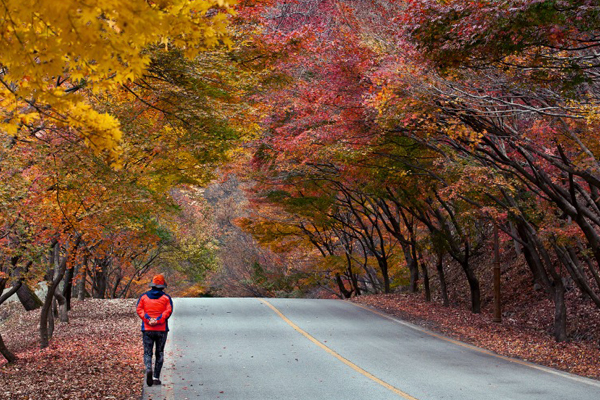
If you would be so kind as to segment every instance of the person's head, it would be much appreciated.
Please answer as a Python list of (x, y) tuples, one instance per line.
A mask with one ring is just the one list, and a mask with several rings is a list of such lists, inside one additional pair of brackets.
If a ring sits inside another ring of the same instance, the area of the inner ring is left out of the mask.
[(153, 277), (153, 278), (149, 286), (153, 288), (162, 289), (166, 288), (167, 284), (163, 275), (162, 274), (158, 274)]

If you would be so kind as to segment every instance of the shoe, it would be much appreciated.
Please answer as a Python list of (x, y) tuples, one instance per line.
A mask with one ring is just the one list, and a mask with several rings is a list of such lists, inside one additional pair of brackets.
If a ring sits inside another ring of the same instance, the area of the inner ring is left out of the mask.
[(155, 378), (153, 380), (153, 384), (156, 385), (161, 385), (161, 381), (159, 379)]
[(153, 383), (152, 373), (153, 372), (150, 371), (146, 372), (146, 382), (148, 386), (153, 386), (154, 381)]

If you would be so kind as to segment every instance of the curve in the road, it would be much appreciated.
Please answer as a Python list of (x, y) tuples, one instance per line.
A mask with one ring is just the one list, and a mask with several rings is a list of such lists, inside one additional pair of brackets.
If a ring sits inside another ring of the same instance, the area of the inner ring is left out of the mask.
[(407, 327), (456, 345), (507, 361), (525, 366), (529, 368), (535, 369), (566, 378), (575, 381), (600, 388), (600, 382), (586, 378), (583, 378), (573, 374), (565, 373), (561, 371), (528, 362), (518, 359), (500, 355), (488, 350), (465, 343), (436, 333), (412, 324), (407, 323), (370, 307), (355, 303), (351, 303), (354, 305), (361, 308), (376, 314), (387, 319)]
[(333, 350), (318, 340), (302, 329), (285, 316), (285, 315), (265, 299), (261, 299), (262, 302), (270, 308), (289, 325), (294, 329), (316, 345), (348, 366), (357, 372), (361, 374), (407, 400), (419, 400), (414, 397), (406, 393), (382, 380), (343, 357)]
[(395, 318), (372, 308), (345, 301), (305, 299), (223, 299), (175, 299), (176, 318), (172, 321), (172, 335), (167, 343), (167, 355), (163, 385), (144, 389), (143, 400), (219, 399), (224, 400), (320, 400), (326, 399), (399, 400), (586, 400), (600, 399), (600, 382), (503, 356), (451, 339)]

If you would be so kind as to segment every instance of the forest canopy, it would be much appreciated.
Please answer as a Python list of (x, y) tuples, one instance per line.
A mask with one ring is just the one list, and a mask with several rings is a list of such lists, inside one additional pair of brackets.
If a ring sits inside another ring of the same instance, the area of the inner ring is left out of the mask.
[(33, 289), (40, 283), (48, 287), (40, 313), (40, 343), (46, 347), (52, 331), (52, 303), (56, 301), (66, 321), (71, 296), (124, 297), (138, 294), (151, 271), (162, 270), (189, 295), (324, 296), (348, 297), (405, 290), (450, 305), (453, 293), (466, 291), (471, 312), (479, 313), (487, 296), (481, 278), (490, 274), (495, 229), (503, 255), (517, 259), (528, 275), (530, 290), (539, 290), (554, 304), (552, 333), (558, 342), (568, 339), (569, 297), (577, 295), (596, 308), (600, 307), (600, 174), (599, 163), (600, 5), (588, 0), (493, 1), (273, 0), (50, 1), (5, 0), (0, 7), (0, 176), (0, 304), (15, 292), (36, 307)]

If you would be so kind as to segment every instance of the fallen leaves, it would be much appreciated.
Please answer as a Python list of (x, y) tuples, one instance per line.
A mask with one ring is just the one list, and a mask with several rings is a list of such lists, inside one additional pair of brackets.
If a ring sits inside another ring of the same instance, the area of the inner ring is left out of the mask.
[(480, 314), (473, 314), (466, 309), (454, 307), (444, 307), (438, 303), (425, 301), (420, 294), (384, 294), (356, 297), (354, 301), (374, 307), (415, 324), (505, 356), (513, 357), (580, 375), (600, 379), (600, 355), (599, 340), (600, 332), (596, 329), (600, 316), (600, 311), (584, 302), (571, 299), (571, 307), (575, 309), (570, 315), (570, 341), (557, 343), (548, 331), (548, 326), (551, 322), (551, 318), (541, 318), (551, 314), (552, 306), (549, 301), (538, 304), (534, 308), (531, 303), (522, 309), (515, 307), (506, 313), (512, 318), (506, 318), (502, 324), (493, 323), (491, 311)]
[(143, 353), (139, 321), (134, 311), (136, 300), (101, 300), (89, 299), (83, 302), (74, 301), (70, 314), (71, 324), (57, 324), (53, 339), (47, 349), (39, 350), (37, 327), (39, 312), (27, 312), (15, 307), (7, 320), (0, 322), (3, 336), (7, 345), (20, 359), (12, 365), (6, 365), (4, 361), (0, 362), (0, 400), (23, 400), (60, 399), (77, 400), (99, 399), (139, 400), (142, 391)]

